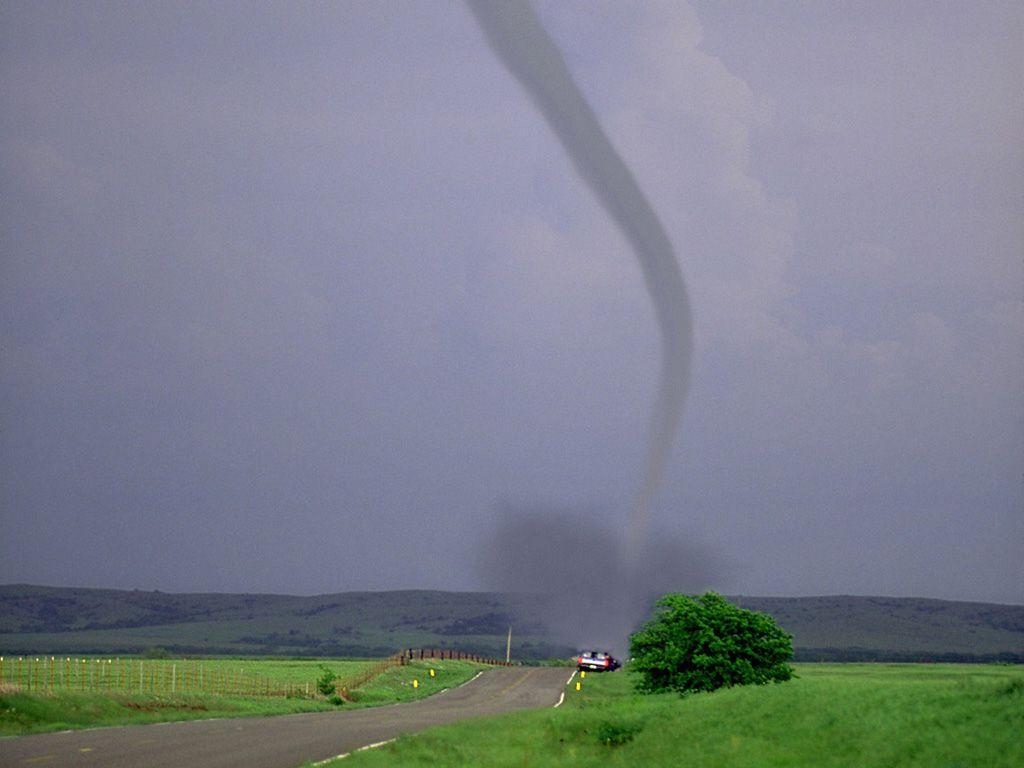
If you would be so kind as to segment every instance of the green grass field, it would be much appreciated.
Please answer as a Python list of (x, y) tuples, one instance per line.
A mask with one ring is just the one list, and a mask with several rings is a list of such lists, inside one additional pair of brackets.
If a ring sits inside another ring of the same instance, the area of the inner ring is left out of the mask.
[[(412, 662), (404, 666), (394, 667), (349, 693), (353, 706), (374, 706), (422, 698), (449, 688), (455, 687), (469, 680), (486, 667), (468, 661), (446, 660), (425, 660)], [(429, 675), (434, 669), (434, 676)]]
[(975, 768), (1016, 768), (1024, 763), (1024, 667), (956, 665), (797, 665), (798, 678), (784, 684), (737, 688), (682, 698), (674, 695), (643, 696), (633, 693), (628, 673), (587, 676), (579, 693), (569, 684), (563, 707), (466, 722), (406, 737), (377, 749), (353, 754), (337, 767), (382, 766), (617, 766), (691, 766), (733, 768), (772, 766), (821, 766)]
[[(129, 693), (118, 691), (95, 692), (57, 688), (47, 691), (27, 691), (8, 683), (0, 686), (0, 735), (6, 736), (69, 729), (223, 717), (275, 715), (328, 710), (339, 708), (320, 697), (244, 696), (189, 692)], [(450, 660), (428, 660), (392, 667), (364, 684), (347, 691), (351, 700), (339, 706), (346, 708), (375, 706), (419, 699), (446, 688), (456, 686), (470, 679), (485, 667), (471, 662)], [(362, 670), (376, 662), (343, 660), (220, 659), (203, 661), (213, 670), (220, 668), (228, 675), (250, 675), (305, 687), (305, 682), (314, 691), (321, 664), (341, 675), (339, 683), (349, 674)]]
[(0, 683), (27, 693), (108, 693), (165, 695), (186, 694), (209, 694), (229, 696), (281, 696), (298, 697), (316, 695), (316, 681), (327, 668), (336, 675), (338, 687), (354, 687), (382, 664), (379, 660), (217, 658), (170, 659), (103, 657), (56, 657), (50, 656), (0, 657)]
[(210, 659), (205, 662), (222, 668), (229, 673), (236, 670), (242, 674), (254, 674), (280, 683), (297, 685), (315, 681), (321, 674), (321, 665), (331, 669), (342, 679), (353, 674), (357, 674), (378, 661), (374, 660), (326, 659), (282, 659), (278, 658), (252, 659), (251, 658)]
[(0, 737), (74, 729), (139, 724), (196, 719), (274, 715), (331, 710), (336, 708), (326, 701), (315, 699), (237, 697), (203, 694), (141, 695), (58, 692), (50, 694), (0, 691)]

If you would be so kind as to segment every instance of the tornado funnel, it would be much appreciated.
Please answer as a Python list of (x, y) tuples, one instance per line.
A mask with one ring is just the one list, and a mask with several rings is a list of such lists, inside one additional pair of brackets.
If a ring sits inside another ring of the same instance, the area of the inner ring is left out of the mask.
[(654, 491), (659, 486), (678, 426), (687, 389), (693, 341), (690, 303), (672, 244), (651, 205), (629, 169), (606, 136), (594, 112), (575, 83), (558, 48), (542, 26), (530, 4), (524, 0), (466, 0), (495, 55), (523, 87), (560, 142), (578, 173), (626, 238), (638, 260), (654, 307), (661, 338), (662, 360), (661, 378), (651, 416), (645, 476), (630, 514), (624, 557), (627, 564), (635, 563), (647, 534), (649, 508)]

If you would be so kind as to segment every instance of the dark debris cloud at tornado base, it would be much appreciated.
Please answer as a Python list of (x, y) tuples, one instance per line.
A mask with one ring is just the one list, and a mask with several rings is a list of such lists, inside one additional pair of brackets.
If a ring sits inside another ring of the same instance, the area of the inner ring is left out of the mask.
[(645, 542), (637, 560), (628, 562), (623, 558), (621, 526), (611, 525), (592, 509), (500, 505), (493, 537), (477, 554), (477, 570), (486, 589), (539, 595), (546, 625), (554, 640), (580, 650), (592, 646), (626, 657), (629, 637), (649, 614), (655, 598), (668, 591), (697, 593), (711, 587), (722, 574), (723, 561), (705, 547), (670, 531), (658, 530)]

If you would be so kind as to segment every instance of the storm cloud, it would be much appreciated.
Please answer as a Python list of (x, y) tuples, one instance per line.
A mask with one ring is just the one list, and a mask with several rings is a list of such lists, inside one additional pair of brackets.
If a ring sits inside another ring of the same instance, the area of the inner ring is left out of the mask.
[[(311, 592), (390, 587), (483, 588), (475, 558), (499, 527), (500, 509), (586, 509), (614, 538), (646, 467), (650, 405), (658, 396), (662, 357), (658, 320), (630, 245), (589, 192), (527, 96), (513, 86), (463, 4), (184, 5), (38, 2), (0, 6), (0, 462), (0, 581), (158, 589)], [(696, 335), (686, 415), (651, 508), (651, 529), (716, 553), (709, 586), (746, 594), (881, 594), (1024, 602), (1024, 349), (1021, 38), (1024, 28), (1020, 4), (807, 7), (782, 3), (537, 3), (537, 12), (607, 134), (684, 255)]]

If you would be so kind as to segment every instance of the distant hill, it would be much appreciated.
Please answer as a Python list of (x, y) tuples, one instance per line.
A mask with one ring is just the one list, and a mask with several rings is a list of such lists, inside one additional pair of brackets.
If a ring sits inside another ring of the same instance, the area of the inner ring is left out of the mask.
[[(544, 599), (531, 595), (427, 591), (350, 592), (309, 597), (253, 594), (195, 594), (0, 585), (0, 654), (69, 653), (127, 654), (162, 648), (177, 654), (222, 654), (310, 656), (382, 656), (404, 647), (442, 647), (503, 656), (508, 627), (512, 625), (517, 657), (535, 659), (570, 655), (574, 650), (550, 637), (542, 620)], [(851, 597), (771, 598), (731, 597), (739, 605), (771, 614), (793, 637), (798, 660), (948, 661), (1002, 661), (1024, 663), (1024, 607), (910, 598)]]
[(991, 661), (1024, 662), (1024, 606), (909, 598), (833, 596), (793, 598), (733, 597), (733, 601), (742, 606), (769, 614), (794, 637), (794, 646), (798, 660), (813, 661)]
[(518, 652), (522, 658), (542, 658), (571, 652), (551, 642), (536, 615), (536, 599), (531, 596), (423, 591), (351, 592), (310, 597), (258, 594), (186, 594), (10, 585), (0, 587), (0, 653), (138, 653), (157, 647), (179, 654), (247, 654), (303, 656), (384, 656), (404, 647), (441, 647), (504, 656), (507, 628), (514, 625)]

